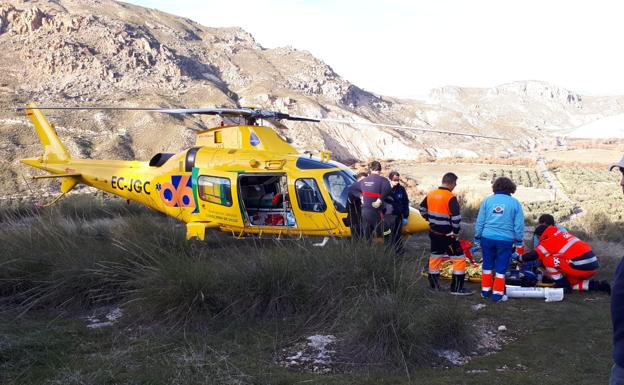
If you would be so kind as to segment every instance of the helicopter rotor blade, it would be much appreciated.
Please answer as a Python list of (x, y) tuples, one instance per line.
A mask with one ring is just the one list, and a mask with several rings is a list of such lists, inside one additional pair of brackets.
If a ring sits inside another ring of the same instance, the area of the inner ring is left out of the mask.
[(232, 116), (247, 117), (253, 119), (284, 120), (315, 122), (319, 122), (319, 119), (292, 115), (280, 112), (251, 108), (229, 108), (225, 107), (211, 108), (174, 108), (152, 107), (125, 107), (101, 106), (84, 107), (78, 106), (74, 107), (62, 106), (56, 107), (48, 106), (34, 107), (17, 107), (16, 111), (23, 111), (28, 109), (51, 110), (94, 110), (117, 111), (142, 111), (177, 115), (191, 114), (206, 115)]
[(282, 120), (309, 122), (325, 122), (352, 125), (360, 125), (382, 127), (444, 134), (476, 138), (482, 138), (498, 140), (509, 140), (508, 138), (443, 130), (439, 130), (419, 127), (380, 123), (362, 122), (338, 119), (319, 118), (291, 115), (276, 111), (265, 110), (247, 107), (237, 108), (218, 107), (214, 108), (177, 108), (149, 107), (115, 107), (111, 106), (79, 107), (81, 106), (73, 107), (62, 106), (56, 107), (48, 106), (36, 107), (17, 107), (16, 111), (23, 111), (29, 109), (52, 110), (97, 110), (120, 111), (141, 111), (179, 115), (191, 114), (192, 115), (213, 115), (235, 117), (244, 117), (252, 124), (259, 119), (263, 119), (276, 122)]
[(288, 115), (287, 120), (295, 121), (312, 122), (320, 122), (321, 120), (322, 119), (307, 117), (300, 116)]
[(59, 106), (47, 106), (25, 107), (21, 106), (19, 107), (15, 107), (15, 110), (19, 112), (31, 109), (40, 110), (116, 110), (139, 111), (150, 111), (160, 109), (160, 107), (155, 108), (137, 107), (115, 107), (109, 106), (91, 107), (75, 106), (77, 107)]
[(288, 127), (283, 124), (278, 120), (270, 119), (264, 119), (267, 121), (275, 127), (282, 130), (288, 130)]
[(509, 138), (491, 136), (459, 132), (442, 130), (431, 129), (419, 127), (390, 124), (377, 123), (361, 122), (345, 120), (335, 119), (329, 119), (323, 118), (319, 120), (321, 121), (352, 125), (361, 125), (383, 127), (393, 128), (426, 132), (438, 133), (452, 135), (469, 137), (476, 138), (483, 138), (499, 140), (506, 140)]
[(103, 106), (77, 106), (73, 107), (67, 106), (38, 106), (34, 107), (17, 107), (16, 111), (23, 111), (28, 109), (49, 110), (93, 110), (116, 111), (141, 111), (161, 113), (172, 114), (195, 114), (245, 116), (250, 114), (250, 111), (234, 108), (195, 108), (191, 109), (185, 108), (174, 108), (152, 107), (125, 107)]

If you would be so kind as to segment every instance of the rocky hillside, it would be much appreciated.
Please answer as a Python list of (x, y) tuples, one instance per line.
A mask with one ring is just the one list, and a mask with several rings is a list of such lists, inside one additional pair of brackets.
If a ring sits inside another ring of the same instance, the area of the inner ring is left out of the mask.
[[(422, 155), (447, 156), (503, 155), (533, 148), (539, 143), (549, 143), (550, 138), (606, 116), (624, 113), (624, 97), (587, 97), (543, 82), (517, 82), (490, 89), (447, 87), (433, 90), (427, 100), (404, 100), (370, 93), (344, 80), (328, 65), (307, 52), (288, 48), (265, 49), (248, 32), (235, 28), (210, 28), (186, 19), (149, 9), (108, 0), (71, 0), (45, 1), (3, 0), (0, 4), (0, 102), (3, 108), (34, 101), (48, 105), (186, 106), (256, 106), (309, 116), (398, 124), (445, 130), (501, 135), (512, 139), (504, 142), (461, 138), (376, 127), (294, 123), (286, 133), (301, 150), (332, 149), (335, 158), (345, 161), (372, 157), (414, 159)], [(157, 151), (177, 151), (193, 143), (194, 133), (185, 127), (198, 128), (217, 123), (213, 118), (178, 119), (136, 112), (116, 113), (59, 112), (48, 114), (74, 156), (105, 158), (148, 158)], [(0, 192), (27, 188), (17, 177), (25, 172), (16, 159), (39, 154), (40, 150), (35, 134), (21, 115), (6, 110), (0, 112)]]

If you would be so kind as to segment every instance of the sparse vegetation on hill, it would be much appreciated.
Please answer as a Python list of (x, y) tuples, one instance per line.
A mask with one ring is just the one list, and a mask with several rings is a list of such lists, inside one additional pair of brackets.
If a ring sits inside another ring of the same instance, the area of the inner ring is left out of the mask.
[[(317, 126), (293, 122), (286, 134), (299, 150), (331, 149), (335, 158), (346, 162), (369, 157), (403, 159), (444, 158), (444, 162), (475, 162), (500, 163), (503, 156), (509, 164), (531, 165), (534, 161), (512, 156), (540, 146), (553, 147), (557, 145), (550, 128), (572, 130), (581, 123), (621, 113), (621, 97), (584, 96), (560, 86), (538, 81), (519, 81), (485, 89), (449, 86), (436, 89), (425, 100), (406, 100), (373, 94), (345, 80), (326, 63), (307, 52), (287, 47), (267, 49), (241, 28), (214, 28), (155, 10), (109, 0), (74, 0), (40, 1), (4, 0), (0, 5), (0, 48), (5, 54), (0, 59), (0, 101), (5, 109), (33, 101), (51, 105), (185, 106), (192, 107), (251, 105), (299, 115), (405, 125), (429, 129), (502, 136), (511, 141), (481, 140), (394, 129), (389, 127), (367, 127), (326, 122)], [(183, 120), (137, 112), (56, 112), (50, 117), (73, 157), (147, 159), (159, 152), (176, 152), (193, 145), (194, 134), (188, 128), (196, 130), (219, 124), (219, 120)], [(41, 149), (23, 114), (5, 111), (0, 115), (0, 154), (7, 164), (7, 171), (19, 176), (23, 171), (18, 158), (38, 156)], [(25, 192), (29, 187), (19, 178), (10, 177), (0, 181), (0, 191), (6, 193)]]
[(571, 198), (579, 203), (586, 211), (596, 213), (591, 219), (583, 219), (588, 223), (598, 221), (602, 223), (606, 221), (621, 224), (624, 222), (624, 197), (621, 190), (615, 182), (618, 176), (604, 168), (600, 169), (581, 167), (562, 167), (553, 170), (553, 171)]

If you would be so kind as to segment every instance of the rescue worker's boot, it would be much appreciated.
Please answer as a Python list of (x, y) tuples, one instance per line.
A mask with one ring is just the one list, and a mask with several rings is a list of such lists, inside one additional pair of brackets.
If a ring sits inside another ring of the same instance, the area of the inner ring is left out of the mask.
[(603, 281), (591, 280), (590, 279), (588, 289), (589, 287), (589, 291), (599, 291), (607, 293), (609, 296), (611, 293), (611, 286), (608, 281)]
[(494, 277), (493, 278), (492, 270), (482, 270), (481, 293), (481, 297), (485, 299), (489, 298), (491, 296)]
[(454, 295), (465, 296), (472, 295), (474, 291), (464, 288), (465, 274), (453, 274), (451, 284), (451, 294)]
[(553, 281), (555, 282), (554, 283), (554, 287), (557, 288), (563, 288), (565, 293), (568, 294), (572, 293), (573, 288), (572, 287), (569, 282), (565, 277)]
[(428, 273), (429, 289), (432, 291), (442, 291), (439, 281), (439, 273)]
[(505, 294), (505, 274), (496, 272), (493, 285), (492, 298), (493, 302), (498, 302), (506, 300)]

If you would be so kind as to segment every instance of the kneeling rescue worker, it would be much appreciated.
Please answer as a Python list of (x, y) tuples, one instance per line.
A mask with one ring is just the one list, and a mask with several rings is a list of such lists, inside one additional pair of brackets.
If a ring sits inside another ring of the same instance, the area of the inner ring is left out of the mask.
[(439, 278), (441, 265), (445, 258), (450, 257), (453, 264), (453, 272), (451, 284), (451, 295), (470, 295), (474, 293), (464, 287), (466, 260), (463, 250), (458, 239), (461, 219), (459, 202), (452, 192), (456, 186), (457, 176), (453, 173), (448, 173), (443, 176), (442, 184), (439, 188), (428, 193), (419, 206), (420, 213), (429, 223), (429, 235), (431, 242), (431, 255), (429, 261), (428, 277), (431, 290), (440, 290)]
[(555, 287), (562, 287), (568, 291), (575, 290), (580, 292), (587, 291), (602, 291), (610, 294), (611, 288), (607, 281), (599, 281), (591, 279), (596, 273), (599, 267), (598, 259), (589, 245), (573, 235), (554, 226), (540, 225), (535, 230), (535, 234), (539, 239), (539, 243), (535, 249), (518, 257), (519, 262), (527, 262), (539, 259), (545, 267), (547, 274), (555, 281)]

